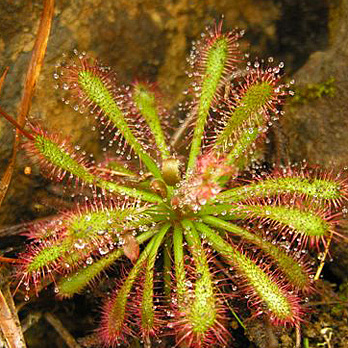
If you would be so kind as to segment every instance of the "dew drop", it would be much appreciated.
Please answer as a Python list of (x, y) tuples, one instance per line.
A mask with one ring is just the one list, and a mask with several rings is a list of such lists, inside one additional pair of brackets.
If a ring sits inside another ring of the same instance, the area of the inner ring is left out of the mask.
[(86, 260), (86, 264), (89, 265), (91, 265), (93, 262), (93, 258), (92, 257), (88, 257)]
[(108, 253), (109, 251), (108, 247), (106, 246), (102, 247), (101, 247), (97, 250), (99, 250), (100, 255), (104, 255)]
[(75, 243), (74, 242), (74, 247), (77, 249), (82, 249), (84, 248), (86, 244), (80, 239)]

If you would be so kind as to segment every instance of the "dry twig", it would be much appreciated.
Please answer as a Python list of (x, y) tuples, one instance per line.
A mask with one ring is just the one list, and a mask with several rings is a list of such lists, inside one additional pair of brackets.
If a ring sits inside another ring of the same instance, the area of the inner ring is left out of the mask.
[(4, 336), (6, 342), (9, 348), (26, 348), (25, 340), (24, 339), (14, 302), (8, 285), (6, 284), (0, 291), (0, 327)]
[(68, 331), (57, 317), (50, 313), (45, 313), (44, 316), (46, 320), (50, 323), (63, 339), (68, 346), (70, 348), (81, 348), (81, 346), (77, 343), (75, 339)]

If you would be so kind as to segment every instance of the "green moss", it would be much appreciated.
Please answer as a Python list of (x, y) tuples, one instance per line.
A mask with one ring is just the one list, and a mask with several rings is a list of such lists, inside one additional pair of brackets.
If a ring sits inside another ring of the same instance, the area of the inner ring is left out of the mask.
[(290, 105), (302, 104), (306, 104), (318, 99), (325, 98), (323, 97), (334, 98), (336, 91), (336, 82), (334, 77), (331, 77), (326, 80), (320, 83), (312, 84), (308, 84), (301, 88), (296, 88), (294, 97), (290, 100)]
[(339, 300), (338, 303), (333, 303), (335, 304), (330, 305), (332, 315), (333, 315), (339, 318), (346, 318), (347, 307), (346, 305), (348, 302), (348, 281), (343, 282), (339, 287), (338, 296)]

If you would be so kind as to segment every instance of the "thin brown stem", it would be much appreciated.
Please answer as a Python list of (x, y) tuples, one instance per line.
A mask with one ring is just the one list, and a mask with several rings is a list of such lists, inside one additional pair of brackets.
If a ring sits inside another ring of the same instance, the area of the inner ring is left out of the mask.
[(63, 339), (69, 348), (81, 348), (81, 346), (77, 343), (75, 339), (68, 331), (63, 325), (62, 323), (57, 317), (50, 313), (45, 313), (44, 316), (45, 318), (54, 328)]
[(320, 264), (315, 275), (314, 280), (315, 281), (319, 280), (320, 275), (324, 266), (326, 257), (329, 251), (329, 249), (331, 242), (333, 238), (333, 232), (331, 232), (329, 237), (328, 238), (323, 255), (322, 255)]
[(194, 113), (191, 113), (184, 121), (179, 127), (175, 133), (174, 134), (172, 138), (171, 144), (170, 144), (172, 148), (175, 148), (177, 144), (190, 124), (194, 118)]
[(9, 258), (0, 256), (0, 262), (15, 264), (21, 263), (25, 263), (25, 261), (24, 260)]
[(295, 348), (301, 348), (301, 328), (298, 326), (296, 326), (295, 333), (296, 340), (295, 344)]
[(0, 92), (1, 92), (3, 85), (9, 69), (9, 67), (6, 67), (0, 78)]
[(8, 348), (26, 348), (25, 340), (24, 339), (17, 313), (8, 285), (5, 285), (0, 291), (0, 327), (6, 341)]

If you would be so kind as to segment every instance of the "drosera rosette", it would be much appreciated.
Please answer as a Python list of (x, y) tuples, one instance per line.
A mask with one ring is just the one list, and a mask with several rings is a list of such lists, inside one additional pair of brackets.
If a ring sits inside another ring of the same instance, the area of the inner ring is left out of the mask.
[[(77, 111), (86, 111), (101, 128), (111, 134), (111, 152), (101, 164), (91, 163), (66, 142), (37, 127), (22, 131), (27, 138), (25, 148), (33, 155), (44, 172), (54, 179), (68, 183), (73, 177), (77, 184), (91, 190), (83, 203), (78, 203), (73, 211), (60, 213), (56, 223), (38, 223), (26, 251), (18, 257), (23, 261), (17, 271), (18, 277), (29, 293), (31, 288), (40, 289), (40, 284), (48, 278), (55, 282), (55, 288), (60, 298), (70, 298), (107, 273), (112, 276), (112, 266), (128, 258), (132, 262), (129, 272), (116, 281), (117, 285), (103, 305), (98, 333), (104, 345), (113, 347), (124, 344), (134, 335), (148, 346), (161, 335), (172, 336), (177, 347), (230, 346), (229, 319), (238, 312), (240, 322), (258, 316), (274, 324), (299, 328), (303, 319), (303, 298), (314, 289), (313, 272), (306, 249), (321, 250), (328, 244), (341, 221), (341, 207), (347, 199), (348, 189), (346, 179), (338, 175), (296, 170), (292, 168), (279, 169), (260, 175), (248, 168), (254, 152), (262, 143), (265, 133), (282, 113), (281, 107), (290, 88), (281, 81), (282, 64), (272, 67), (258, 62), (244, 65), (239, 48), (240, 31), (223, 33), (221, 22), (205, 34), (195, 46), (189, 60), (194, 81), (191, 90), (191, 107), (186, 111), (193, 128), (187, 159), (169, 146), (166, 121), (168, 114), (162, 109), (152, 86), (139, 82), (131, 86), (120, 86), (112, 70), (78, 52), (72, 62), (61, 64), (55, 76), (64, 90), (71, 95), (69, 101)], [(244, 307), (225, 302), (232, 295), (248, 304)], [(237, 291), (233, 291), (235, 277), (242, 281)], [(226, 275), (222, 291), (219, 270)]]

